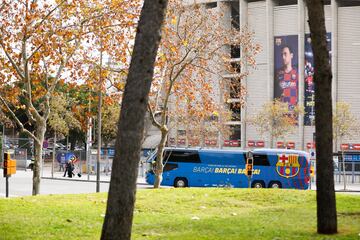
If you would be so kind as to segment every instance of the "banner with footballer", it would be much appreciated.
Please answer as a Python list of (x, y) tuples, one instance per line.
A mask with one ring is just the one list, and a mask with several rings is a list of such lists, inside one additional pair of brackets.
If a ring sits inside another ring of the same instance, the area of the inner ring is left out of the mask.
[(289, 35), (287, 36), (278, 36), (274, 38), (274, 68), (275, 72), (274, 87), (274, 99), (278, 99), (282, 102), (288, 103), (290, 114), (298, 104), (298, 85), (299, 81), (298, 72), (298, 35)]
[[(304, 126), (313, 126), (315, 123), (315, 94), (314, 96), (315, 91), (313, 78), (314, 72), (314, 61), (310, 34), (305, 34), (305, 50), (304, 83)], [(331, 33), (327, 33), (327, 45), (330, 52), (330, 59), (331, 57)]]

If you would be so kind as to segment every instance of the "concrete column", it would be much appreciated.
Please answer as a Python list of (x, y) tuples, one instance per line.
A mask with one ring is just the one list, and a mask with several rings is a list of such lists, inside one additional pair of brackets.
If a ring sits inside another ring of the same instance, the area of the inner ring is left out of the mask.
[[(247, 142), (246, 135), (246, 124), (247, 126), (246, 120), (247, 106), (245, 105), (241, 110), (241, 149), (245, 149), (246, 147), (246, 140)], [(246, 0), (239, 0), (239, 6), (240, 28), (244, 27), (246, 26), (248, 22), (247, 23), (248, 8), (248, 4)], [(245, 77), (242, 81), (242, 83), (246, 89), (247, 86), (247, 80)], [(243, 65), (241, 71), (247, 71), (247, 66)], [(247, 98), (245, 96), (245, 102), (247, 102)]]
[(239, 0), (239, 8), (240, 26), (243, 26), (247, 24), (247, 19), (248, 5), (247, 0)]
[[(267, 85), (268, 101), (272, 101), (274, 97), (274, 4), (275, 6), (274, 0), (266, 0), (266, 18), (267, 26), (266, 24), (267, 34), (267, 57), (268, 61), (267, 74), (268, 78)], [(269, 134), (268, 139), (268, 140), (265, 141), (270, 145), (267, 147), (273, 147), (273, 140)]]
[(335, 105), (338, 100), (338, 96), (337, 92), (338, 86), (337, 72), (338, 60), (338, 49), (337, 45), (338, 37), (338, 4), (337, 0), (331, 0), (332, 25), (331, 32), (331, 50), (332, 54), (331, 58), (333, 79), (332, 80), (332, 90), (333, 104)]
[[(332, 84), (332, 90), (333, 108), (335, 107), (337, 102), (339, 101), (338, 96), (338, 43), (338, 1), (336, 0), (331, 0), (331, 14), (332, 18), (331, 39), (331, 50), (332, 54), (331, 59), (332, 75), (333, 73)], [(335, 152), (339, 149), (337, 140), (335, 138), (334, 147)]]
[(221, 17), (221, 25), (228, 29), (232, 28), (231, 27), (231, 7), (230, 2), (218, 1), (217, 5), (218, 7), (217, 9), (219, 14)]
[[(304, 71), (305, 51), (304, 47), (305, 43), (305, 23), (306, 25), (305, 18), (305, 4), (304, 0), (298, 0), (298, 32), (299, 36), (298, 47), (298, 55), (299, 59), (298, 70), (299, 83), (298, 88), (299, 86), (298, 95), (299, 93), (298, 104), (300, 106), (304, 106)], [(305, 144), (304, 136), (305, 132), (304, 119), (304, 115), (300, 114), (299, 118), (299, 122), (298, 124), (299, 128), (298, 130), (300, 138), (300, 147), (303, 151), (304, 150)]]
[[(220, 24), (225, 28), (230, 30), (232, 26), (231, 25), (231, 7), (230, 2), (228, 2), (218, 1), (217, 4), (218, 8), (217, 9), (220, 19)], [(217, 143), (217, 147), (222, 148), (224, 143), (224, 138), (220, 132), (218, 132)], [(224, 101), (223, 94), (224, 96), (223, 90), (220, 86), (220, 84), (219, 85), (218, 87), (219, 91), (219, 100), (220, 104), (225, 104)], [(223, 47), (222, 51), (226, 52), (230, 52), (230, 48), (228, 47)], [(223, 119), (219, 119), (219, 120), (223, 122)], [(219, 78), (219, 84), (220, 80)]]

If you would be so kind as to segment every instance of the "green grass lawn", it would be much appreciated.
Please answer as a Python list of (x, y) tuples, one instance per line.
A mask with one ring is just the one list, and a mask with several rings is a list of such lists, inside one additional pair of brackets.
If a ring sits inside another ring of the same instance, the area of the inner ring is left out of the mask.
[[(230, 239), (327, 239), (360, 239), (360, 196), (353, 195), (337, 194), (338, 234), (329, 236), (316, 234), (316, 197), (314, 191), (255, 189), (229, 189), (211, 188), (171, 189), (147, 190), (138, 190), (132, 239)], [(0, 239), (99, 239), (106, 206), (107, 194), (82, 194), (78, 195), (55, 195), (4, 199), (0, 199)]]

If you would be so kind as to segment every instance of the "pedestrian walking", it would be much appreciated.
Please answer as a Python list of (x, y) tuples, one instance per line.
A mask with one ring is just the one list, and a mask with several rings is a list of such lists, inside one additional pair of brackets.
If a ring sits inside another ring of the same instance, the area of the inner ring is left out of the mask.
[(73, 172), (74, 168), (74, 165), (72, 161), (70, 160), (66, 163), (65, 168), (65, 169), (63, 177), (67, 176), (65, 175), (67, 174), (69, 178), (72, 178), (74, 174)]

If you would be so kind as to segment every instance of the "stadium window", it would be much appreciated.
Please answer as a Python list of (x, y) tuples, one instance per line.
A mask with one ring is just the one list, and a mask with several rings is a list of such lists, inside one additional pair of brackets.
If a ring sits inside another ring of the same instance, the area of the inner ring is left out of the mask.
[(178, 130), (178, 135), (181, 136), (186, 136), (186, 130)]
[(212, 3), (207, 3), (205, 4), (205, 8), (208, 9), (216, 8), (217, 6), (217, 2), (210, 2)]
[(241, 71), (241, 67), (239, 62), (231, 62), (231, 66), (232, 70), (233, 71), (237, 73), (240, 73)]
[(241, 97), (241, 84), (239, 79), (237, 78), (232, 78), (230, 81), (230, 98), (237, 99)]
[(278, 6), (295, 5), (297, 4), (297, 0), (278, 0), (277, 3)]
[(240, 46), (238, 46), (232, 45), (231, 48), (231, 58), (240, 58)]
[(232, 111), (232, 116), (231, 120), (234, 121), (240, 121), (241, 119), (241, 106), (239, 102), (231, 102), (229, 108), (230, 106), (231, 113)]
[(240, 25), (239, 8), (239, 3), (238, 1), (235, 1), (231, 2), (231, 23), (233, 28), (237, 30), (240, 30)]
[[(229, 140), (238, 140), (240, 144), (241, 136), (241, 125), (230, 125), (230, 131), (231, 133), (229, 137)], [(245, 158), (246, 160), (246, 157)]]
[(347, 7), (356, 6), (360, 6), (360, 1), (356, 0), (349, 0), (345, 1), (338, 1), (339, 7)]

